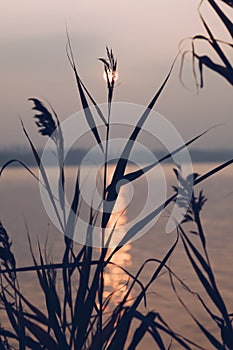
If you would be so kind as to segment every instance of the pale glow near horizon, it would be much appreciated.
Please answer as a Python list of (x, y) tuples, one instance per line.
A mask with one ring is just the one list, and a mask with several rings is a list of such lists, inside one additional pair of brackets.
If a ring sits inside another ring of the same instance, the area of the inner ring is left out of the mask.
[[(33, 96), (45, 97), (50, 101), (63, 118), (76, 111), (79, 107), (72, 75), (65, 53), (66, 36), (65, 31), (65, 23), (67, 22), (74, 50), (79, 66), (80, 71), (97, 100), (101, 102), (105, 101), (105, 89), (101, 74), (102, 67), (97, 59), (105, 54), (105, 45), (112, 47), (119, 63), (119, 85), (115, 91), (116, 99), (142, 104), (147, 103), (161, 83), (169, 69), (170, 65), (178, 50), (178, 44), (181, 39), (205, 32), (197, 13), (198, 0), (165, 0), (158, 2), (150, 0), (128, 3), (123, 0), (116, 1), (102, 0), (68, 1), (58, 0), (46, 1), (22, 0), (18, 2), (10, 0), (1, 4), (0, 38), (1, 50), (0, 64), (1, 82), (1, 103), (0, 110), (2, 134), (0, 140), (0, 147), (10, 144), (25, 144), (18, 121), (18, 113), (22, 114), (30, 132), (37, 134), (31, 117), (32, 112), (26, 98)], [(158, 110), (175, 123), (182, 133), (189, 136), (222, 121), (226, 123), (225, 131), (219, 131), (219, 138), (214, 138), (215, 143), (223, 148), (226, 143), (230, 144), (233, 129), (230, 112), (232, 108), (230, 86), (224, 80), (213, 73), (204, 72), (207, 79), (206, 86), (197, 99), (194, 88), (192, 94), (179, 84), (178, 65), (165, 91), (158, 104)], [(203, 12), (207, 14), (208, 22), (214, 29), (218, 37), (225, 35), (222, 25), (204, 3)], [(221, 103), (219, 107), (218, 98)], [(187, 114), (189, 119), (187, 124)]]

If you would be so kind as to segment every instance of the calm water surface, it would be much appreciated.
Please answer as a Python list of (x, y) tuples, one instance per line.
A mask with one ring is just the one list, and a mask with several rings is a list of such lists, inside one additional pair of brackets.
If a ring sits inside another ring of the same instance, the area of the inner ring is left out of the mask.
[[(17, 267), (32, 264), (27, 241), (27, 226), (35, 247), (37, 238), (43, 246), (49, 233), (49, 238), (47, 248), (50, 256), (54, 262), (58, 261), (62, 253), (62, 247), (63, 237), (50, 221), (42, 205), (38, 185), (34, 179), (23, 170), (18, 168), (11, 168), (4, 173), (0, 185), (0, 218), (7, 230), (13, 242), (12, 248), (17, 260)], [(230, 167), (201, 184), (198, 189), (204, 189), (204, 193), (208, 199), (202, 213), (203, 223), (207, 238), (208, 248), (219, 286), (226, 301), (230, 312), (233, 312), (233, 181), (233, 168)], [(141, 310), (146, 313), (152, 310), (158, 312), (169, 324), (175, 331), (188, 337), (209, 349), (211, 348), (177, 300), (171, 288), (168, 275), (164, 273), (150, 288), (146, 307), (142, 305)], [(168, 235), (164, 233), (170, 209), (164, 211), (156, 224), (146, 235), (126, 246), (114, 257), (114, 261), (127, 269), (132, 273), (136, 272), (146, 259), (151, 258), (162, 259), (175, 240), (175, 232)], [(203, 292), (199, 285), (185, 256), (182, 246), (179, 244), (170, 262), (170, 267), (195, 291)], [(119, 289), (114, 298), (115, 304), (119, 301), (126, 290), (124, 284), (127, 278), (119, 268), (114, 267), (105, 271), (106, 295), (114, 289)], [(132, 203), (122, 217), (118, 227), (137, 216), (146, 195), (145, 190), (146, 182), (138, 181), (135, 185)], [(218, 333), (195, 298), (185, 291), (180, 290), (182, 297), (198, 318), (211, 331)], [(32, 300), (43, 301), (37, 289), (33, 273), (27, 273), (21, 276), (23, 284), (22, 288)], [(166, 164), (163, 168), (168, 186), (168, 195), (172, 193), (171, 185), (176, 183), (171, 166)], [(73, 188), (72, 182), (75, 173), (73, 168), (68, 168), (67, 177), (68, 189), (66, 197), (70, 198)], [(194, 170), (201, 175), (217, 165), (216, 164), (194, 164)], [(152, 262), (144, 270), (142, 276), (142, 282), (148, 281), (157, 265)], [(156, 348), (151, 338), (147, 336), (137, 349), (152, 349)], [(126, 194), (122, 193), (121, 200), (127, 200)], [(0, 323), (5, 318), (0, 313)], [(180, 349), (174, 343), (173, 349)]]

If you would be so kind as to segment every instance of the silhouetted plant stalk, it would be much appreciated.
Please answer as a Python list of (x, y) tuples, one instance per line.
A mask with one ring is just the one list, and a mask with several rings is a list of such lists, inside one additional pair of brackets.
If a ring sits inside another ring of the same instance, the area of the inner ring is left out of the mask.
[[(28, 238), (33, 265), (28, 267), (16, 267), (7, 231), (0, 225), (0, 259), (1, 263), (0, 276), (0, 300), (11, 326), (10, 331), (0, 328), (0, 348), (13, 349), (12, 345), (15, 341), (20, 349), (77, 350), (95, 349), (115, 350), (122, 349), (129, 345), (130, 350), (135, 349), (146, 333), (150, 334), (156, 346), (160, 349), (171, 349), (172, 341), (178, 343), (181, 349), (203, 348), (191, 340), (173, 331), (159, 313), (152, 311), (145, 315), (139, 310), (142, 303), (147, 304), (147, 292), (164, 270), (171, 274), (173, 287), (176, 292), (173, 279), (181, 281), (167, 265), (181, 238), (185, 251), (208, 296), (219, 310), (221, 317), (213, 315), (202, 300), (202, 304), (219, 326), (224, 334), (231, 331), (231, 320), (217, 286), (208, 256), (205, 237), (200, 218), (200, 212), (205, 201), (202, 192), (197, 199), (193, 193), (190, 207), (184, 220), (192, 220), (197, 226), (197, 232), (202, 244), (204, 255), (196, 249), (183, 229), (183, 223), (178, 226), (178, 234), (172, 245), (167, 251), (162, 260), (154, 259), (147, 260), (134, 276), (124, 268), (124, 272), (128, 277), (127, 286), (128, 290), (110, 313), (108, 308), (116, 291), (112, 292), (108, 297), (104, 297), (104, 268), (111, 265), (113, 256), (121, 249), (121, 245), (127, 243), (139, 232), (140, 228), (148, 224), (165, 208), (175, 200), (182, 206), (189, 206), (185, 201), (193, 186), (211, 177), (233, 163), (233, 158), (200, 176), (192, 174), (186, 180), (176, 171), (179, 187), (175, 188), (176, 192), (157, 208), (143, 218), (128, 231), (114, 250), (109, 250), (109, 244), (117, 223), (114, 223), (110, 237), (105, 242), (105, 231), (112, 215), (115, 203), (118, 198), (120, 189), (116, 190), (116, 185), (126, 179), (130, 182), (140, 178), (145, 173), (191, 144), (204, 135), (207, 130), (188, 141), (183, 145), (156, 162), (138, 171), (126, 173), (129, 156), (146, 121), (169, 80), (175, 61), (161, 86), (150, 101), (137, 122), (116, 164), (110, 184), (107, 183), (109, 133), (111, 125), (110, 115), (114, 89), (117, 76), (117, 62), (111, 50), (107, 48), (107, 59), (101, 58), (107, 79), (108, 103), (108, 114), (106, 118), (79, 76), (72, 49), (70, 39), (67, 32), (67, 54), (77, 85), (77, 89), (86, 119), (93, 137), (105, 156), (103, 196), (103, 208), (101, 215), (102, 248), (98, 252), (98, 258), (94, 258), (94, 252), (92, 246), (92, 224), (94, 225), (99, 214), (91, 207), (89, 215), (89, 226), (85, 245), (79, 249), (73, 243), (74, 230), (81, 204), (79, 171), (78, 167), (70, 210), (66, 218), (64, 203), (66, 173), (64, 163), (63, 137), (58, 117), (54, 110), (35, 98), (31, 99), (34, 104), (33, 109), (38, 113), (34, 116), (41, 135), (51, 137), (56, 147), (59, 166), (59, 198), (54, 197), (46, 172), (39, 155), (26, 129), (22, 123), (23, 130), (31, 148), (43, 182), (64, 235), (64, 252), (60, 263), (55, 264), (51, 262), (46, 253), (42, 254), (41, 247), (38, 243), (38, 259), (33, 251), (29, 233)], [(35, 271), (45, 302), (45, 313), (21, 293), (17, 273), (28, 271)], [(89, 99), (106, 129), (105, 139), (101, 139), (94, 117), (89, 106)], [(141, 277), (144, 268), (149, 262), (154, 263), (149, 280), (142, 284)], [(216, 337), (210, 333), (191, 315), (212, 344), (220, 344)], [(135, 319), (140, 320), (140, 325), (133, 334), (132, 339), (128, 339), (130, 327)], [(137, 285), (141, 289), (129, 303), (132, 293)], [(33, 177), (40, 181), (33, 171), (20, 162)], [(8, 165), (18, 160), (9, 160), (0, 171), (0, 176)], [(61, 269), (62, 284), (58, 283), (58, 274)], [(62, 215), (59, 214), (58, 205), (62, 210)], [(101, 145), (105, 141), (106, 149)], [(180, 197), (180, 192), (185, 195)]]
[[(208, 35), (198, 34), (191, 38), (191, 50), (183, 50), (182, 47), (184, 40), (182, 40), (180, 44), (180, 48), (182, 55), (180, 70), (180, 78), (182, 82), (182, 76), (184, 61), (187, 54), (191, 54), (192, 60), (192, 65), (193, 75), (195, 80), (197, 91), (204, 86), (203, 68), (206, 67), (215, 72), (221, 76), (233, 86), (233, 68), (229, 58), (227, 56), (227, 50), (224, 50), (224, 45), (232, 50), (233, 46), (232, 41), (230, 42), (218, 39), (216, 37), (209, 26), (201, 13), (201, 5), (206, 1), (212, 9), (216, 14), (225, 27), (227, 33), (230, 35), (231, 39), (233, 38), (233, 25), (230, 17), (226, 15), (218, 4), (221, 1), (211, 0), (201, 0), (198, 10), (200, 18), (205, 29)], [(196, 42), (201, 41), (205, 42), (212, 48), (221, 64), (214, 62), (212, 58), (207, 55), (201, 55), (197, 52), (196, 47)], [(231, 7), (233, 7), (233, 4), (231, 0), (225, 0), (223, 1)], [(198, 74), (197, 71), (197, 66), (198, 68)]]
[[(109, 141), (110, 125), (111, 107), (115, 85), (118, 76), (117, 69), (117, 61), (113, 55), (113, 51), (106, 47), (107, 59), (103, 58), (98, 59), (104, 63), (104, 78), (106, 79), (108, 94), (108, 114), (106, 128), (106, 132), (105, 155), (104, 171), (103, 180), (103, 212), (107, 211), (105, 199), (106, 199), (106, 193), (108, 173), (108, 155)], [(100, 277), (99, 300), (100, 309), (99, 318), (99, 332), (100, 336), (99, 343), (99, 348), (102, 349), (102, 329), (103, 317), (102, 313), (103, 307), (104, 282), (104, 259), (106, 254), (105, 243), (105, 230), (106, 226), (102, 226), (102, 244), (103, 264), (101, 268)]]
[[(180, 301), (202, 332), (206, 337), (211, 345), (218, 349), (233, 349), (233, 341), (232, 314), (228, 311), (224, 300), (218, 287), (208, 254), (205, 234), (201, 220), (201, 212), (207, 199), (203, 194), (203, 190), (199, 192), (198, 196), (195, 196), (194, 190), (192, 188), (192, 195), (188, 210), (181, 224), (178, 225), (177, 231), (182, 241), (185, 252), (198, 279), (211, 303), (219, 313), (219, 315), (214, 314), (217, 311), (212, 311), (208, 302), (203, 300), (203, 299), (199, 294), (192, 291), (186, 285), (186, 290), (196, 296), (210, 319), (212, 321), (216, 324), (219, 329), (219, 333), (221, 342), (218, 339), (215, 334), (211, 333), (196, 317), (187, 306), (183, 300), (179, 295), (174, 283), (172, 273), (170, 275), (173, 288)], [(190, 189), (189, 185), (190, 181), (189, 178), (184, 179), (180, 173), (178, 177), (182, 190), (183, 196), (179, 199), (178, 203), (181, 207), (185, 206), (188, 198), (187, 194)], [(184, 225), (187, 222), (192, 223), (193, 228), (189, 231), (191, 233), (189, 234), (185, 232)], [(198, 237), (201, 244), (202, 251), (198, 248), (192, 239), (193, 235)], [(198, 179), (198, 174), (192, 174), (194, 179)], [(174, 186), (174, 189), (177, 194), (178, 188)], [(177, 169), (175, 174), (178, 174)]]

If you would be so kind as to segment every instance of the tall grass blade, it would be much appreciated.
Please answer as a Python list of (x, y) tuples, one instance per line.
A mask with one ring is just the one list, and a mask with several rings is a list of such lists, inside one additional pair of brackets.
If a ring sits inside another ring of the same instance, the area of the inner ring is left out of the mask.
[(216, 174), (225, 168), (233, 164), (233, 159), (231, 159), (214, 168), (210, 171), (209, 171), (203, 175), (194, 180), (194, 186), (202, 182), (215, 174)]
[(233, 7), (233, 1), (231, 0), (220, 0), (222, 1), (231, 7)]
[[(104, 345), (108, 343), (108, 342), (115, 330), (119, 321), (120, 315), (119, 316), (118, 312), (113, 312), (110, 318), (110, 319), (103, 328), (102, 333), (102, 341), (103, 347), (104, 349)], [(88, 350), (94, 350), (98, 349), (99, 341), (99, 335), (97, 331), (96, 333), (92, 339), (91, 344)]]
[(230, 63), (226, 57), (226, 56), (222, 50), (214, 36), (211, 31), (205, 20), (199, 11), (199, 15), (204, 26), (207, 32), (210, 37), (212, 46), (223, 62), (228, 69), (232, 69), (232, 67)]
[(194, 138), (188, 141), (183, 145), (170, 153), (167, 154), (163, 157), (157, 161), (145, 167), (134, 172), (132, 172), (123, 176), (123, 179), (128, 181), (131, 182), (139, 178), (143, 175), (145, 174), (154, 167), (168, 159), (172, 158), (171, 157), (187, 147), (201, 137), (211, 130), (211, 129), (217, 127), (215, 126), (208, 129), (202, 133), (198, 135)]
[[(208, 0), (209, 3), (213, 8), (217, 14), (224, 24), (233, 39), (233, 24), (230, 20), (224, 13), (217, 4), (216, 1), (212, 0)], [(225, 1), (228, 5), (233, 6), (233, 5), (232, 1)]]
[(23, 130), (23, 131), (27, 139), (28, 140), (35, 159), (38, 167), (41, 173), (46, 189), (48, 193), (49, 197), (54, 209), (56, 215), (60, 225), (64, 233), (64, 226), (62, 222), (58, 211), (50, 185), (47, 177), (46, 172), (42, 163), (40, 157), (31, 140), (26, 130), (22, 121), (21, 119), (21, 122)]
[(228, 318), (227, 313), (226, 307), (218, 291), (218, 290), (211, 285), (198, 266), (196, 262), (195, 262), (183, 237), (182, 238), (185, 250), (194, 270), (203, 286), (216, 307), (217, 307), (223, 316)]
[(41, 327), (35, 323), (25, 318), (25, 325), (27, 328), (34, 336), (39, 342), (42, 346), (49, 350), (60, 350), (61, 348), (59, 344), (52, 338), (53, 337)]
[(87, 122), (93, 134), (103, 153), (105, 153), (104, 152), (101, 139), (92, 114), (87, 101), (80, 78), (77, 71), (76, 65), (74, 60), (73, 53), (69, 36), (67, 31), (67, 37), (68, 45), (67, 52), (68, 58), (75, 75), (78, 90), (80, 98), (86, 119)]
[[(144, 297), (145, 292), (141, 291), (136, 298), (132, 305), (128, 308), (126, 308), (117, 328), (116, 332), (111, 342), (111, 344), (108, 350), (112, 350), (116, 348), (114, 347), (118, 344), (120, 348), (123, 348), (126, 341), (128, 332), (136, 310)], [(178, 242), (179, 238), (178, 234), (176, 240), (163, 259), (157, 268), (149, 281), (145, 287), (145, 291), (147, 291), (150, 286), (158, 276), (163, 268), (165, 267), (168, 260), (172, 254)]]
[(80, 179), (80, 167), (76, 176), (76, 180), (73, 198), (69, 214), (67, 222), (66, 233), (67, 236), (71, 239), (72, 239), (74, 234), (75, 224), (77, 216), (76, 217), (79, 204), (80, 192), (80, 187), (79, 183)]
[(179, 295), (176, 288), (172, 277), (170, 273), (170, 278), (172, 287), (179, 301), (183, 306), (194, 321), (198, 326), (209, 341), (211, 344), (215, 346), (215, 349), (219, 349), (224, 350), (224, 348), (220, 342), (200, 323), (190, 310), (186, 305), (183, 300)]
[[(135, 350), (141, 341), (154, 319), (157, 315), (157, 314), (153, 312), (150, 312), (145, 316), (140, 313), (141, 319), (142, 320), (141, 324), (136, 330), (134, 333), (132, 341), (128, 349), (129, 350)], [(151, 332), (154, 339), (158, 346), (160, 350), (166, 350), (166, 348), (162, 339), (159, 333), (156, 328), (157, 327), (153, 327)]]
[(113, 207), (116, 200), (118, 196), (116, 189), (117, 183), (123, 178), (128, 161), (130, 153), (139, 134), (143, 126), (151, 111), (166, 85), (166, 84), (169, 79), (176, 61), (177, 57), (176, 57), (168, 74), (160, 88), (151, 101), (143, 114), (140, 118), (124, 148), (124, 149), (118, 161), (113, 175), (111, 183), (108, 188), (108, 191), (106, 200), (108, 203), (109, 208), (107, 213), (104, 209), (102, 220), (102, 227), (105, 228), (110, 218)]

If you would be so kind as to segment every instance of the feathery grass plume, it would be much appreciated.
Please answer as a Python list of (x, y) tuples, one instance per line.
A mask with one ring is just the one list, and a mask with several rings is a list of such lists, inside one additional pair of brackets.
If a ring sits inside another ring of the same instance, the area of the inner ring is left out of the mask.
[(190, 200), (192, 203), (193, 197), (193, 185), (195, 180), (199, 175), (196, 173), (191, 174), (186, 177), (186, 179), (182, 176), (181, 169), (177, 164), (177, 168), (174, 168), (173, 170), (175, 174), (178, 181), (178, 186), (172, 186), (172, 187), (176, 194), (176, 199), (174, 200), (178, 205), (181, 208), (183, 208), (185, 213), (182, 222), (192, 221), (192, 210), (190, 207)]
[(105, 58), (99, 58), (99, 59), (103, 64), (104, 62), (104, 78), (106, 79), (108, 91), (108, 102), (111, 106), (115, 84), (118, 78), (117, 65), (117, 59), (114, 57), (112, 49), (110, 49), (107, 47), (106, 46), (107, 59)]
[(53, 134), (55, 131), (57, 126), (51, 114), (41, 101), (36, 98), (29, 98), (28, 100), (33, 102), (34, 104), (33, 109), (39, 112), (39, 114), (35, 114), (34, 117), (36, 120), (36, 124), (39, 128), (39, 133), (41, 133), (41, 135), (52, 137), (56, 141)]
[[(0, 250), (0, 261), (2, 261), (3, 265), (6, 269), (14, 270), (16, 266), (14, 255), (11, 251), (11, 247), (12, 243), (10, 242), (9, 237), (6, 230), (3, 226), (0, 220), (0, 245), (1, 243)], [(9, 272), (9, 274), (10, 278), (15, 279), (16, 276), (14, 272)]]
[[(54, 109), (50, 106), (52, 113), (47, 109), (41, 101), (36, 98), (29, 98), (28, 100), (33, 102), (34, 104), (33, 110), (40, 112), (40, 114), (33, 115), (36, 120), (37, 118), (36, 124), (39, 128), (39, 133), (44, 136), (48, 136), (55, 142), (57, 150), (57, 155), (59, 163), (60, 176), (59, 181), (59, 196), (60, 204), (62, 208), (63, 212), (63, 216), (64, 228), (66, 225), (66, 220), (64, 207), (65, 203), (65, 193), (64, 195), (65, 188), (65, 184), (64, 161), (64, 142), (61, 128), (59, 119)], [(53, 119), (52, 112), (54, 116)]]
[(50, 137), (53, 139), (57, 146), (58, 156), (63, 156), (64, 153), (63, 144), (64, 143), (63, 138), (60, 122), (57, 114), (51, 105), (47, 102), (48, 103), (51, 110), (51, 113), (44, 105), (41, 101), (36, 98), (29, 98), (28, 100), (33, 102), (34, 103), (34, 107), (32, 109), (37, 111), (41, 113), (39, 114), (34, 115), (34, 118), (37, 119), (36, 124), (39, 128), (39, 133), (41, 133), (41, 135)]

